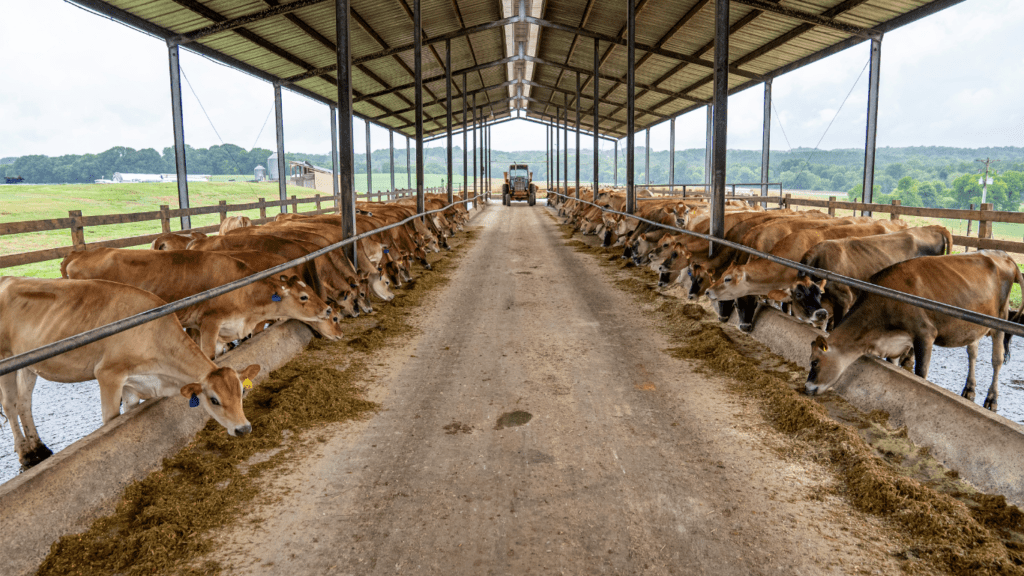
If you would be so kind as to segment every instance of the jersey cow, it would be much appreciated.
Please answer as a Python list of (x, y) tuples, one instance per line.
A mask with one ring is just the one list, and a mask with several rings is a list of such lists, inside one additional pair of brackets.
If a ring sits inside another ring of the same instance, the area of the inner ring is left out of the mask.
[[(189, 339), (175, 316), (169, 315), (0, 377), (0, 400), (10, 424), (20, 462), (25, 466), (35, 465), (52, 454), (39, 438), (32, 415), (32, 394), (37, 375), (54, 382), (69, 383), (98, 379), (104, 423), (118, 416), (122, 394), (144, 399), (181, 395), (187, 398), (195, 396), (207, 412), (233, 436), (247, 434), (252, 430), (242, 408), (242, 380), (255, 377), (261, 366), (252, 365), (238, 373), (230, 367), (219, 368)], [(7, 358), (165, 304), (163, 300), (151, 293), (131, 286), (102, 280), (57, 280), (9, 277), (0, 277), (0, 358)]]

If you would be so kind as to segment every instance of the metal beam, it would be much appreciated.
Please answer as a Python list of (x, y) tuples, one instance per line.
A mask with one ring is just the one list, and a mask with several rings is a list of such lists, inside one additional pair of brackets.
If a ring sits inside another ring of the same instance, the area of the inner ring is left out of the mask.
[(580, 190), (580, 119), (580, 76), (579, 71), (576, 74), (576, 100), (575, 107), (576, 113), (575, 132), (576, 138), (575, 149), (576, 171), (576, 196), (579, 200)]
[(445, 44), (446, 54), (446, 97), (447, 101), (446, 112), (446, 137), (447, 159), (447, 198), (448, 204), (452, 204), (454, 200), (453, 176), (453, 165), (452, 140), (453, 136), (452, 95), (451, 54), (451, 49), (450, 40), (446, 40)]
[(772, 80), (768, 79), (764, 84), (763, 121), (762, 148), (761, 171), (761, 196), (768, 196), (768, 188), (767, 184), (770, 179), (770, 145), (772, 94)]
[(279, 190), (280, 201), (282, 199), (281, 213), (287, 213), (287, 205), (283, 203), (287, 198), (287, 185), (288, 171), (285, 156), (284, 140), (283, 117), (283, 109), (281, 89), (280, 84), (273, 84), (275, 104), (275, 116), (276, 138)]
[[(880, 62), (881, 40), (872, 39), (871, 44), (869, 82), (866, 130), (865, 157), (863, 179), (862, 202), (871, 203), (873, 199), (873, 190), (878, 112), (880, 73)], [(871, 216), (871, 212), (862, 212), (863, 215)]]
[(627, 6), (627, 80), (626, 84), (627, 98), (627, 169), (626, 202), (625, 213), (634, 214), (636, 210), (636, 195), (634, 174), (635, 146), (635, 47), (636, 31), (635, 6), (632, 0), (626, 0)]
[[(521, 59), (517, 56), (515, 57), (508, 57), (453, 71), (453, 75), (460, 75), (473, 73), (509, 63)], [(365, 94), (356, 100), (357, 103), (392, 94), (404, 90), (414, 89), (416, 86), (416, 81), (373, 93)], [(422, 79), (422, 83), (429, 83), (443, 81), (445, 77), (444, 73), (431, 77)], [(296, 76), (288, 79), (290, 81), (295, 81)]]
[(367, 172), (366, 176), (367, 182), (367, 200), (368, 202), (373, 191), (372, 176), (372, 150), (370, 130), (371, 125), (369, 120), (365, 120), (366, 161), (366, 168)]
[[(729, 16), (730, 0), (715, 0), (715, 41), (714, 52), (715, 60), (713, 108), (713, 143), (712, 166), (713, 176), (710, 203), (711, 214), (710, 223), (710, 235), (716, 238), (724, 238), (725, 181), (726, 177), (728, 110), (728, 79), (729, 31), (730, 25)], [(709, 255), (713, 255), (714, 245), (709, 244)]]
[(407, 177), (407, 188), (410, 189), (414, 186), (412, 179), (412, 175), (411, 170), (412, 166), (411, 149), (411, 139), (406, 135), (406, 143)]
[(618, 176), (617, 170), (618, 164), (618, 141), (616, 141), (614, 149), (613, 172), (613, 186), (617, 188)]
[(413, 0), (414, 69), (415, 97), (416, 115), (415, 113), (417, 147), (416, 152), (416, 199), (417, 213), (422, 214), (425, 210), (423, 152), (423, 107), (422, 54), (421, 0)]
[(270, 18), (290, 13), (297, 10), (322, 3), (329, 0), (298, 0), (285, 4), (281, 4), (236, 18), (230, 19), (183, 34), (173, 37), (167, 41), (172, 44), (187, 44), (212, 35), (232, 30)]
[(340, 172), (338, 142), (338, 123), (337, 110), (335, 106), (329, 106), (330, 114), (332, 145), (332, 182), (335, 208), (336, 212), (340, 212), (340, 193), (339, 180)]
[(390, 176), (390, 191), (393, 193), (397, 189), (395, 183), (394, 149), (394, 130), (389, 129), (389, 154)]
[(674, 193), (675, 169), (675, 151), (676, 129), (675, 117), (670, 122), (670, 150), (669, 183), (669, 191)]
[(568, 157), (569, 141), (568, 123), (569, 109), (567, 105), (563, 107), (563, 135), (564, 139), (563, 158), (563, 179), (565, 191), (568, 191), (569, 175)]
[(471, 112), (473, 129), (472, 131), (473, 135), (472, 141), (473, 149), (473, 202), (475, 208), (479, 208), (479, 191), (479, 184), (477, 160), (478, 154), (477, 135), (478, 137), (477, 123), (478, 109), (476, 105), (476, 97), (474, 94)]
[(764, 0), (731, 0), (732, 2), (755, 8), (762, 11), (781, 15), (786, 17), (818, 26), (828, 28), (864, 38), (881, 39), (881, 32), (868, 28), (864, 28), (842, 22), (829, 17), (787, 7)]
[(555, 112), (555, 124), (553, 128), (555, 141), (554, 164), (555, 179), (554, 182), (556, 190), (561, 187), (561, 172), (560, 151), (561, 147), (560, 128), (560, 113), (559, 108), (556, 107)]
[(593, 189), (596, 197), (597, 190), (599, 189), (599, 88), (599, 80), (598, 75), (600, 67), (600, 41), (594, 38), (593, 43), (593, 92), (594, 96), (593, 107), (593, 143), (594, 151), (593, 168), (594, 178)]
[[(189, 198), (187, 178), (186, 152), (183, 125), (183, 113), (181, 97), (179, 53), (179, 49), (177, 45), (170, 45), (169, 50), (170, 84), (172, 108), (173, 133), (178, 196), (180, 209), (189, 209)], [(190, 217), (186, 215), (180, 218), (181, 230), (191, 230)]]
[(645, 185), (650, 185), (650, 128), (648, 127), (645, 131)]
[[(353, 107), (351, 81), (351, 57), (349, 31), (350, 0), (335, 0), (336, 34), (337, 41), (336, 58), (337, 63), (339, 156), (341, 180), (340, 185), (340, 211), (344, 238), (352, 238), (355, 234), (356, 226), (354, 170)], [(355, 257), (355, 242), (348, 252), (354, 264), (358, 263)]]
[[(468, 199), (468, 134), (464, 127), (462, 131), (463, 139), (463, 200)], [(465, 125), (465, 120), (467, 112), (467, 98), (462, 98), (462, 109), (463, 125)], [(466, 94), (467, 76), (464, 74), (462, 78), (463, 82), (463, 94)]]

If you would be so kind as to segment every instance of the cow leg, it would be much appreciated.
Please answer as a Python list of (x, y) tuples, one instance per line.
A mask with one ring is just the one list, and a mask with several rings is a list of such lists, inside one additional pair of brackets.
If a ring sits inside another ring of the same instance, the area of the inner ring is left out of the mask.
[(35, 446), (32, 452), (38, 456), (38, 462), (53, 454), (43, 443), (38, 434), (34, 420), (32, 403), (34, 390), (37, 380), (37, 374), (27, 369), (17, 370), (18, 392), (21, 423), (26, 439), (30, 446)]
[(25, 419), (23, 415), (25, 407), (21, 405), (18, 381), (17, 371), (0, 376), (0, 404), (11, 428), (15, 449), (19, 457), (19, 462), (26, 468), (37, 464), (47, 457), (52, 453), (43, 445), (30, 442), (23, 431)]
[(992, 359), (993, 373), (992, 382), (983, 405), (983, 407), (996, 413), (998, 405), (998, 384), (999, 372), (1004, 361), (1003, 334), (995, 331), (992, 336)]
[[(912, 345), (914, 353), (915, 365), (914, 370), (916, 375), (926, 379), (928, 374), (930, 363), (930, 358), (934, 341), (934, 336), (927, 338), (915, 338)], [(971, 372), (973, 375), (973, 359), (972, 364)]]
[(720, 322), (727, 322), (731, 315), (735, 304), (735, 300), (729, 300), (725, 301), (716, 301), (716, 305)]
[(751, 332), (755, 315), (759, 304), (757, 297), (753, 296), (745, 296), (736, 300), (739, 325), (740, 330), (744, 332)]
[(101, 409), (104, 423), (107, 423), (120, 415), (120, 409), (124, 386), (128, 378), (120, 372), (116, 372), (106, 368), (101, 365), (97, 368), (95, 373), (100, 389)]
[(216, 356), (217, 348), (217, 342), (220, 330), (221, 321), (209, 318), (205, 319), (200, 327), (199, 346), (203, 353), (212, 360)]
[(975, 374), (976, 359), (978, 350), (978, 342), (973, 342), (967, 346), (968, 360), (969, 367), (967, 379), (963, 390), (961, 396), (973, 402), (975, 398), (976, 377)]

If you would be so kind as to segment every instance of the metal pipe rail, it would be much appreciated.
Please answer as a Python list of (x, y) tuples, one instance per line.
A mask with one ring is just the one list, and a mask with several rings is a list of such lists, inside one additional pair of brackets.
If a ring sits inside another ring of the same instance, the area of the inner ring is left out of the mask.
[(375, 234), (407, 224), (416, 218), (448, 210), (455, 205), (471, 201), (467, 198), (441, 208), (414, 215), (399, 222), (385, 226), (354, 236), (290, 261), (246, 277), (140, 313), (87, 331), (5, 359), (0, 360), (0, 376), (4, 375), (72, 350), (176, 312), (193, 305), (206, 301), (269, 277)]
[[(814, 267), (759, 251), (741, 244), (709, 235), (655, 222), (635, 215), (617, 211), (583, 200), (577, 200), (608, 212), (635, 219), (642, 222), (677, 232), (700, 238), (738, 250), (803, 272), (814, 276), (843, 284), (851, 287), (939, 313), (1014, 335), (1024, 337), (1024, 326), (1005, 319), (997, 318), (958, 307), (890, 289)], [(548, 194), (553, 194), (575, 201), (574, 197), (550, 190)]]

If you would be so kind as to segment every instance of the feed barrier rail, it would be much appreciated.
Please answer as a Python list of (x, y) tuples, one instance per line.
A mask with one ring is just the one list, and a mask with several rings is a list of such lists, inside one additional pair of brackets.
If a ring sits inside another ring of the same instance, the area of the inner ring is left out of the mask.
[(0, 360), (0, 376), (1, 376), (113, 335), (127, 330), (262, 280), (301, 264), (309, 262), (318, 257), (378, 233), (407, 224), (417, 218), (445, 211), (456, 205), (474, 201), (470, 197), (452, 203), (442, 208), (423, 212), (392, 224), (359, 234), (290, 261), (251, 275), (196, 294), (87, 331), (5, 359)]
[[(577, 201), (600, 208), (604, 212), (608, 212), (637, 220), (641, 222), (707, 240), (713, 244), (720, 244), (814, 276), (843, 284), (851, 287), (932, 311), (949, 315), (955, 318), (1014, 335), (1024, 337), (1024, 326), (1002, 318), (998, 318), (907, 293), (897, 291), (845, 276), (826, 270), (812, 267), (751, 248), (741, 244), (713, 236), (668, 225), (646, 219), (636, 215), (610, 209), (585, 200)], [(551, 193), (570, 200), (576, 199), (572, 196), (553, 191)]]

